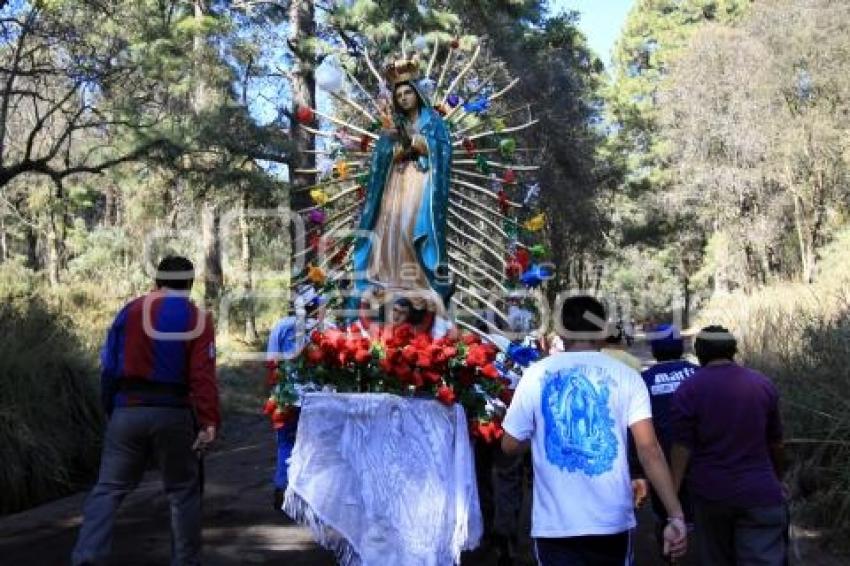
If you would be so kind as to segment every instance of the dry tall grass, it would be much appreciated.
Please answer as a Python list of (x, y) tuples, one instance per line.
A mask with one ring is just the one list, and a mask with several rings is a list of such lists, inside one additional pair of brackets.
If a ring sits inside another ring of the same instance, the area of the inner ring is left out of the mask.
[(103, 418), (99, 406), (96, 371), (91, 362), (91, 355), (83, 351), (69, 321), (34, 295), (5, 295), (0, 302), (0, 399), (0, 487), (0, 514), (13, 512), (73, 491), (90, 480), (97, 467)]
[(792, 285), (788, 284), (769, 288), (752, 295), (735, 294), (714, 299), (700, 317), (704, 323), (718, 323), (727, 326), (738, 337), (741, 362), (764, 372), (774, 380), (781, 392), (790, 464), (788, 479), (794, 496), (792, 509), (797, 521), (822, 528), (834, 542), (850, 547), (850, 401), (850, 271), (847, 267), (850, 238), (846, 233), (825, 256), (819, 281), (815, 286)]

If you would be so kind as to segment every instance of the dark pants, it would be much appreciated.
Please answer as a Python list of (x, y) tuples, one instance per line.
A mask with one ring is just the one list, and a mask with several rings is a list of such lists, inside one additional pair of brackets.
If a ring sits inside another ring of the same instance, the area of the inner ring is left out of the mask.
[(494, 509), (493, 530), (495, 534), (512, 539), (516, 538), (519, 528), (519, 521), (523, 500), (524, 456), (511, 456), (504, 454), (497, 442), (493, 462), (493, 505)]
[(276, 489), (285, 490), (288, 484), (288, 477), (289, 463), (294, 447), (297, 434), (297, 420), (286, 425), (276, 431), (277, 449), (277, 461), (273, 481)]
[(785, 505), (749, 508), (697, 500), (693, 503), (695, 518), (695, 527), (697, 554), (700, 565), (711, 566), (784, 566), (786, 562), (787, 545), (785, 535), (788, 527)]
[(160, 470), (165, 491), (171, 510), (172, 566), (192, 566), (200, 564), (201, 533), (201, 507), (198, 459), (192, 448), (195, 436), (192, 415), (187, 408), (157, 407), (117, 408), (113, 413), (107, 427), (98, 481), (85, 502), (83, 522), (72, 556), (73, 565), (106, 563), (111, 550), (113, 526), (115, 515), (122, 501), (140, 482), (150, 458), (154, 460)]
[(630, 532), (626, 532), (610, 535), (579, 536), (563, 538), (534, 538), (536, 556), (540, 566), (624, 566), (629, 564), (630, 550)]
[(484, 521), (486, 534), (507, 539), (516, 537), (519, 529), (519, 519), (523, 501), (523, 489), (525, 461), (523, 456), (509, 456), (502, 452), (499, 442), (489, 444), (478, 440), (474, 445), (476, 473), (480, 504)]

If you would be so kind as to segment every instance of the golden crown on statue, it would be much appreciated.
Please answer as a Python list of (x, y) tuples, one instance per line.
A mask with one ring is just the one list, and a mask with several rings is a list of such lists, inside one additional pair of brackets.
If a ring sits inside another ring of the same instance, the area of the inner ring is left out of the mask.
[(419, 61), (415, 58), (410, 59), (399, 59), (388, 64), (385, 70), (385, 76), (391, 86), (401, 83), (411, 81), (418, 79), (419, 69)]

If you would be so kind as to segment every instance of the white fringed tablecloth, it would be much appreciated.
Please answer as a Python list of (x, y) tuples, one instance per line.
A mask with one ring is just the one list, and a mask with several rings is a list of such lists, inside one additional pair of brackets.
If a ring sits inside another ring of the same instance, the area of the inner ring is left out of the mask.
[(474, 548), (481, 537), (482, 526), (472, 452), (463, 408), (458, 404), (448, 408), (436, 401), (381, 394), (312, 393), (304, 396), (295, 446), (290, 463), (289, 478), (283, 509), (292, 518), (310, 527), (317, 542), (334, 551), (340, 564), (368, 566), (439, 566), (459, 563), (461, 551)]

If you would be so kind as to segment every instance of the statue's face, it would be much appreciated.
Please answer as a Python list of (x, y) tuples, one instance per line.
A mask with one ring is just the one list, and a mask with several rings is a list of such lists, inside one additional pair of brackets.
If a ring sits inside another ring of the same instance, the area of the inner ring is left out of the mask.
[(417, 108), (418, 104), (418, 98), (416, 93), (412, 86), (404, 84), (396, 88), (394, 95), (395, 101), (398, 107), (402, 110), (406, 112)]

